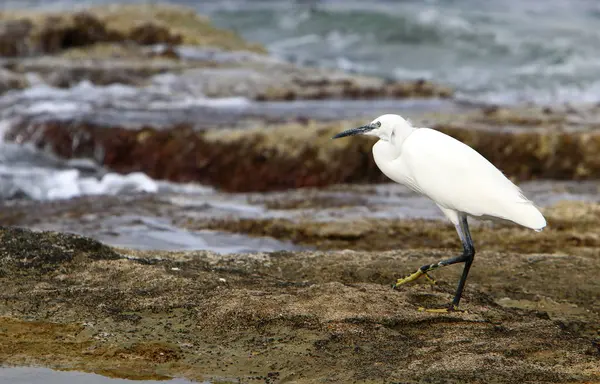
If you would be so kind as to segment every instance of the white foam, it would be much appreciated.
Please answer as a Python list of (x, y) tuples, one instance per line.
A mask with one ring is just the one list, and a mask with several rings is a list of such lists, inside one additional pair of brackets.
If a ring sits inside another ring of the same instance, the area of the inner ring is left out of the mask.
[(492, 90), (483, 90), (479, 92), (457, 92), (455, 95), (456, 100), (478, 103), (484, 103), (499, 105), (512, 105), (525, 102), (532, 102), (541, 105), (554, 105), (567, 103), (582, 104), (592, 104), (600, 102), (600, 81), (595, 81), (584, 85), (575, 84), (550, 87), (542, 91), (533, 85), (525, 86), (521, 89), (517, 89), (506, 87), (502, 87)]
[(430, 8), (426, 8), (417, 13), (416, 17), (418, 22), (423, 25), (445, 29), (466, 32), (471, 32), (473, 28), (470, 22), (463, 18), (457, 15), (453, 15), (446, 12), (440, 13), (439, 9), (431, 6)]
[(195, 183), (175, 183), (167, 181), (158, 180), (154, 182), (156, 182), (158, 186), (159, 191), (170, 192), (186, 195), (192, 194), (196, 196), (202, 195), (206, 195), (214, 193), (215, 191), (213, 187), (208, 186)]
[(352, 33), (347, 33), (337, 30), (333, 30), (326, 35), (326, 39), (329, 45), (334, 51), (339, 52), (343, 51), (347, 48), (351, 47), (352, 45), (357, 44), (362, 40), (362, 36), (358, 34)]
[(248, 106), (252, 104), (250, 100), (244, 97), (228, 97), (224, 98), (214, 98), (198, 99), (190, 98), (183, 101), (178, 107), (202, 106), (218, 108), (239, 107), (244, 107)]
[(323, 39), (318, 35), (312, 34), (307, 35), (285, 39), (274, 42), (269, 45), (269, 49), (277, 51), (283, 49), (297, 48), (301, 46), (313, 44), (320, 42)]
[(114, 195), (139, 192), (154, 193), (158, 192), (158, 184), (146, 175), (142, 173), (132, 173), (124, 175), (109, 172), (101, 177), (82, 176), (80, 171), (76, 169), (56, 169), (27, 166), (20, 166), (0, 164), (0, 178), (2, 182), (2, 194), (7, 197), (18, 195), (24, 195), (35, 200), (44, 200), (67, 199), (80, 196), (93, 195)]
[(63, 102), (57, 100), (55, 101), (44, 101), (34, 104), (30, 106), (28, 112), (32, 114), (49, 113), (61, 114), (62, 113), (73, 113), (80, 110), (81, 104), (76, 102), (63, 101)]
[(432, 71), (424, 70), (411, 69), (402, 67), (396, 67), (393, 71), (394, 78), (401, 80), (412, 79), (410, 80), (417, 79), (433, 79), (434, 75), (433, 75)]
[(131, 192), (138, 192), (155, 193), (159, 190), (156, 182), (145, 174), (140, 172), (136, 172), (124, 175), (113, 173), (107, 173), (100, 179), (92, 177), (81, 178), (78, 183), (81, 189), (81, 194), (86, 195), (96, 195), (105, 194), (114, 195)]
[(292, 31), (294, 30), (302, 23), (309, 20), (311, 16), (309, 11), (307, 11), (291, 14), (285, 14), (281, 16), (281, 17), (277, 19), (277, 23), (280, 28), (285, 30)]
[(141, 88), (120, 84), (113, 84), (105, 86), (94, 85), (88, 81), (83, 81), (70, 88), (65, 89), (52, 87), (45, 84), (36, 84), (24, 90), (15, 90), (0, 96), (0, 119), (7, 120), (18, 118), (37, 117), (67, 119), (76, 119), (80, 117), (90, 117), (99, 116), (99, 111), (113, 111), (123, 117), (127, 116), (136, 119), (151, 119), (152, 114), (167, 109), (171, 111), (192, 111), (196, 108), (242, 108), (250, 104), (250, 100), (244, 97), (234, 97), (212, 98), (205, 97), (200, 87), (185, 77), (172, 75), (158, 75), (151, 80), (149, 85)]

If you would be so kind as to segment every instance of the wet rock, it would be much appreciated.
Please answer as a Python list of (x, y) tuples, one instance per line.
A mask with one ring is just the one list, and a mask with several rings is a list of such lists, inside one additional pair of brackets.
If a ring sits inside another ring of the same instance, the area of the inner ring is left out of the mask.
[[(447, 87), (430, 83), (425, 87), (419, 82), (388, 82), (375, 77), (353, 75), (334, 70), (299, 67), (264, 56), (239, 52), (229, 52), (213, 49), (208, 50), (198, 49), (188, 52), (170, 46), (160, 50), (141, 50), (134, 47), (123, 50), (113, 49), (113, 46), (97, 45), (98, 50), (72, 51), (62, 57), (48, 57), (4, 60), (4, 66), (20, 74), (35, 72), (49, 85), (64, 87), (74, 85), (83, 80), (99, 85), (118, 83), (140, 86), (154, 81), (153, 75), (169, 73), (173, 78), (173, 83), (180, 88), (187, 87), (197, 89), (199, 94), (209, 97), (241, 97), (262, 101), (344, 99), (371, 99), (440, 98), (447, 99), (452, 96), (452, 90)], [(190, 59), (175, 60), (186, 54)], [(397, 88), (402, 88), (406, 92), (398, 93)], [(106, 58), (109, 54), (115, 57)]]
[[(149, 83), (151, 77), (158, 74), (170, 72), (177, 73), (191, 66), (185, 63), (158, 59), (148, 60), (137, 58), (121, 58), (117, 57), (110, 59), (81, 58), (74, 60), (70, 58), (45, 56), (40, 58), (10, 59), (4, 61), (4, 67), (12, 70), (15, 77), (23, 77), (28, 73), (37, 75), (43, 83), (54, 87), (65, 88), (72, 87), (84, 81), (97, 85), (123, 84), (137, 86), (142, 86)], [(14, 88), (18, 88), (15, 84)]]
[[(375, 186), (340, 185), (330, 188), (306, 188), (275, 193), (229, 194), (203, 188), (187, 193), (161, 191), (156, 194), (129, 194), (117, 196), (89, 196), (49, 202), (31, 201), (7, 202), (0, 206), (0, 225), (13, 225), (81, 233), (97, 238), (120, 231), (115, 226), (123, 216), (122, 223), (132, 222), (142, 226), (139, 232), (154, 230), (154, 223), (166, 221), (172, 223), (163, 229), (169, 231), (203, 230), (207, 229), (254, 236), (261, 238), (266, 236), (307, 246), (311, 249), (351, 249), (367, 251), (384, 251), (398, 249), (461, 249), (454, 227), (447, 222), (439, 209), (427, 198), (405, 191), (393, 184), (382, 184)], [(600, 247), (600, 204), (588, 200), (600, 201), (594, 188), (587, 193), (565, 190), (554, 182), (543, 188), (537, 183), (523, 185), (526, 195), (539, 204), (548, 222), (548, 227), (540, 233), (511, 224), (471, 221), (471, 228), (477, 244), (488, 250), (508, 251), (525, 254), (558, 252), (575, 255), (581, 247)], [(579, 201), (555, 201), (565, 197)], [(29, 215), (30, 211), (37, 211), (38, 215)]]
[(105, 24), (90, 12), (78, 12), (66, 16), (49, 14), (44, 16), (38, 15), (29, 17), (25, 15), (17, 15), (21, 18), (17, 21), (11, 20), (7, 13), (0, 14), (0, 19), (4, 19), (5, 26), (0, 32), (0, 39), (4, 41), (2, 50), (3, 56), (17, 56), (46, 53), (52, 54), (64, 50), (77, 47), (87, 46), (102, 42), (115, 42), (123, 40), (124, 36), (117, 32), (107, 29)]
[[(92, 158), (111, 169), (121, 172), (142, 171), (154, 178), (183, 182), (194, 181), (218, 187), (228, 191), (262, 191), (345, 183), (388, 182), (372, 160), (371, 148), (374, 140), (366, 137), (350, 140), (330, 140), (336, 132), (364, 122), (320, 123), (313, 122), (289, 124), (264, 129), (195, 131), (198, 127), (185, 124), (165, 130), (148, 127), (129, 129), (117, 126), (108, 127), (68, 120), (64, 121), (25, 122), (16, 125), (6, 133), (6, 140), (22, 143), (28, 142), (50, 150), (65, 158), (80, 157)], [(505, 126), (482, 121), (479, 113), (469, 117), (458, 116), (450, 123), (440, 119), (432, 122), (431, 126), (459, 139), (474, 148), (516, 181), (536, 179), (593, 180), (600, 178), (600, 136), (594, 132), (595, 123), (592, 118), (581, 120), (569, 115), (532, 128), (528, 125), (516, 127), (513, 119)]]
[(170, 30), (166, 27), (149, 22), (144, 22), (134, 27), (129, 34), (128, 39), (142, 45), (146, 45), (167, 44), (168, 46), (181, 44), (183, 40), (182, 36), (178, 34), (172, 34)]
[(86, 258), (92, 260), (102, 259), (109, 260), (114, 260), (119, 258), (118, 254), (99, 242), (91, 239), (75, 235), (54, 232), (36, 233), (25, 229), (0, 227), (0, 275), (4, 277), (11, 275), (46, 273), (52, 272), (62, 268), (62, 264)]
[(136, 70), (130, 70), (127, 68), (118, 68), (111, 65), (110, 67), (99, 67), (95, 66), (91, 68), (83, 66), (75, 67), (60, 68), (53, 71), (44, 76), (44, 82), (52, 87), (63, 88), (69, 88), (77, 85), (83, 82), (90, 81), (97, 85), (105, 86), (113, 84), (123, 84), (135, 86), (144, 86), (147, 82), (147, 77)]
[[(388, 286), (398, 272), (443, 255), (432, 251), (365, 252), (285, 253), (221, 256), (205, 252), (176, 253), (119, 251), (122, 259), (80, 250), (83, 245), (64, 236), (60, 249), (80, 256), (55, 262), (59, 267), (41, 274), (31, 267), (17, 274), (11, 269), (0, 277), (3, 289), (0, 295), (0, 325), (7, 331), (0, 334), (0, 355), (6, 364), (32, 364), (82, 370), (129, 378), (183, 376), (196, 379), (237, 378), (244, 380), (319, 382), (324, 377), (340, 382), (359, 381), (441, 381), (520, 383), (525, 381), (550, 382), (599, 381), (598, 357), (589, 340), (540, 310), (502, 307), (484, 290), (510, 294), (514, 300), (532, 300), (532, 294), (547, 295), (547, 287), (539, 288), (545, 280), (563, 286), (569, 281), (560, 278), (564, 272), (583, 278), (598, 271), (597, 259), (581, 256), (576, 264), (548, 253), (532, 264), (519, 254), (489, 254), (482, 251), (480, 260), (495, 259), (501, 262), (485, 264), (497, 274), (489, 281), (479, 274), (483, 269), (473, 268), (474, 282), (468, 286), (462, 312), (439, 314), (418, 311), (418, 307), (444, 305), (451, 299), (455, 284), (441, 283), (434, 287), (419, 283), (394, 291)], [(34, 243), (37, 236), (43, 242), (55, 235), (45, 233), (13, 234), (11, 228), (4, 228), (2, 237), (16, 239), (0, 254), (1, 260), (14, 259), (11, 249), (44, 259), (43, 247)], [(529, 270), (527, 278), (512, 271)], [(594, 314), (586, 311), (587, 321), (592, 323)], [(521, 281), (528, 286), (520, 291)]]
[[(378, 217), (376, 209), (364, 201), (355, 203), (367, 210), (376, 210), (370, 218), (368, 212), (362, 217), (348, 209), (348, 205), (338, 207), (330, 217), (323, 215), (317, 219), (313, 218), (325, 210), (332, 210), (329, 205), (319, 206), (309, 209), (298, 207), (286, 211), (286, 215), (275, 215), (264, 217), (217, 217), (200, 219), (174, 213), (170, 214), (178, 224), (190, 229), (209, 229), (272, 237), (325, 250), (329, 249), (384, 250), (411, 248), (462, 249), (453, 227), (444, 220), (398, 219), (403, 210), (398, 208), (386, 218)], [(551, 252), (576, 253), (579, 247), (600, 247), (600, 237), (595, 234), (600, 228), (600, 205), (596, 203), (564, 201), (541, 209), (548, 222), (548, 227), (540, 233), (508, 223), (496, 223), (471, 221), (473, 238), (486, 249), (502, 250), (528, 254)], [(318, 203), (311, 200), (311, 196), (307, 194), (305, 204)], [(407, 198), (405, 204), (411, 204)]]
[(285, 101), (311, 99), (365, 99), (388, 98), (450, 98), (453, 92), (450, 88), (418, 80), (405, 82), (389, 82), (373, 77), (344, 75), (337, 73), (328, 74), (323, 70), (323, 77), (316, 81), (309, 78), (315, 75), (296, 76), (290, 79), (289, 84), (285, 84), (285, 77), (270, 77), (271, 81), (278, 83), (271, 85), (265, 90), (259, 92), (256, 96), (257, 100)]
[(10, 90), (17, 89), (23, 89), (29, 86), (29, 83), (25, 75), (15, 73), (5, 69), (0, 68), (0, 94)]
[[(63, 158), (84, 157), (91, 158), (111, 169), (121, 172), (143, 171), (153, 178), (184, 182), (193, 181), (216, 186), (229, 191), (260, 191), (298, 187), (327, 185), (331, 183), (361, 181), (367, 179), (380, 181), (384, 179), (369, 156), (355, 156), (352, 152), (367, 145), (368, 141), (357, 140), (329, 148), (324, 145), (331, 142), (331, 129), (312, 130), (300, 128), (290, 130), (301, 134), (295, 137), (273, 135), (274, 132), (249, 131), (237, 132), (224, 137), (194, 131), (190, 126), (183, 126), (164, 131), (151, 128), (133, 130), (116, 127), (108, 128), (84, 124), (57, 121), (13, 129), (6, 136), (7, 140), (23, 143), (29, 142), (39, 147), (51, 150)], [(345, 152), (351, 160), (343, 160)], [(328, 159), (337, 159), (337, 165)]]
[[(166, 4), (148, 4), (114, 5), (90, 8), (93, 12), (106, 22), (107, 27), (122, 32), (132, 39), (132, 33), (137, 30), (138, 34), (144, 28), (146, 36), (144, 40), (148, 41), (161, 42), (167, 44), (180, 44), (205, 47), (215, 47), (233, 51), (240, 50), (266, 54), (266, 49), (259, 44), (245, 41), (236, 32), (215, 27), (208, 18), (198, 14), (193, 8), (165, 3)], [(131, 24), (132, 19), (136, 19), (138, 23)]]
[(33, 24), (30, 20), (24, 19), (18, 19), (14, 20), (0, 20), (0, 56), (8, 57), (25, 55), (29, 53), (30, 45), (29, 37), (32, 29), (33, 29)]
[(67, 49), (87, 46), (103, 42), (119, 41), (123, 40), (124, 36), (115, 31), (108, 30), (105, 25), (94, 15), (88, 12), (80, 12), (74, 14), (69, 17), (51, 16), (44, 20), (42, 29), (38, 33), (37, 40), (38, 46), (33, 48), (38, 53), (47, 53), (52, 54)]
[[(297, 67), (267, 56), (264, 47), (245, 41), (234, 32), (215, 28), (207, 19), (184, 7), (154, 4), (141, 4), (90, 8), (83, 11), (61, 13), (25, 11), (0, 11), (0, 55), (14, 60), (3, 60), (2, 65), (13, 72), (25, 73), (34, 70), (47, 84), (66, 88), (84, 80), (100, 85), (119, 83), (141, 86), (147, 82), (150, 76), (170, 70), (176, 72), (185, 68), (203, 68), (188, 73), (182, 79), (201, 87), (205, 96), (216, 97), (241, 96), (261, 101), (341, 99), (408, 98), (448, 98), (452, 96), (452, 89), (423, 80), (411, 82), (391, 82), (373, 77), (346, 74), (342, 72), (322, 69)], [(163, 67), (164, 71), (157, 71), (157, 67)]]
[[(245, 49), (264, 52), (263, 48), (256, 44), (247, 43), (232, 31), (221, 30), (212, 26), (208, 20), (196, 14), (192, 9), (169, 5), (148, 4), (142, 5), (111, 6), (91, 8), (84, 11), (60, 13), (28, 11), (5, 11), (0, 13), (0, 53), (4, 56), (17, 56), (35, 54), (53, 54), (74, 48), (91, 47), (99, 43), (112, 43), (119, 44), (128, 42), (142, 45), (155, 44), (182, 44), (219, 47), (227, 49)], [(132, 18), (138, 22), (132, 23)]]
[(0, 55), (14, 59), (1, 62), (5, 68), (21, 73), (35, 71), (47, 84), (63, 87), (70, 86), (84, 80), (100, 85), (119, 83), (140, 86), (156, 73), (177, 72), (183, 69), (202, 68), (187, 72), (181, 79), (202, 88), (204, 95), (212, 97), (225, 97), (240, 96), (262, 101), (339, 99), (412, 98), (450, 98), (453, 92), (450, 88), (423, 80), (403, 82), (386, 81), (375, 77), (352, 75), (332, 70), (298, 67), (265, 55), (265, 49), (259, 45), (246, 42), (233, 32), (213, 27), (207, 19), (184, 7), (144, 4), (100, 7), (69, 13), (42, 13), (30, 11), (0, 11)]

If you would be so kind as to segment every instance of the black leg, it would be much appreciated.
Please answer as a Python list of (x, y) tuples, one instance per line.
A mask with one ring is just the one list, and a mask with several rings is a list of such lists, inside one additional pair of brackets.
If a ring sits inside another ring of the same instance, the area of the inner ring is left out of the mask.
[(470, 268), (474, 259), (475, 249), (471, 237), (466, 216), (460, 216), (459, 228), (460, 228), (459, 234), (460, 236), (462, 231), (461, 239), (463, 243), (463, 249), (464, 247), (462, 258), (463, 256), (465, 264), (463, 270), (452, 305), (454, 308), (458, 307), (465, 285)]
[(464, 289), (468, 274), (474, 258), (475, 252), (469, 229), (466, 215), (461, 215), (459, 218), (459, 223), (455, 226), (461, 240), (463, 247), (463, 253), (459, 256), (452, 258), (443, 260), (436, 263), (425, 265), (421, 267), (414, 273), (403, 279), (399, 279), (393, 286), (394, 288), (400, 285), (417, 279), (438, 268), (459, 263), (465, 263), (464, 267), (451, 308), (457, 308), (459, 303)]

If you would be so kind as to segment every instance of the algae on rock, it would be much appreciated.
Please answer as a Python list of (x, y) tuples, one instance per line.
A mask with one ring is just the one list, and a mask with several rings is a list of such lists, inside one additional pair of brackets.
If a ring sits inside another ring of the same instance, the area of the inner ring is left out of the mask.
[(192, 8), (165, 4), (138, 4), (134, 5), (113, 5), (89, 8), (87, 10), (57, 13), (25, 10), (0, 11), (0, 23), (4, 26), (0, 30), (0, 56), (25, 56), (33, 54), (52, 54), (71, 49), (79, 49), (101, 43), (125, 44), (134, 43), (142, 45), (155, 44), (177, 45), (182, 44), (206, 47), (216, 47), (229, 50), (248, 50), (265, 54), (265, 49), (258, 44), (247, 42), (234, 32), (214, 27), (207, 18), (200, 16)]
[[(435, 251), (353, 252), (312, 252), (222, 256), (207, 252), (105, 251), (93, 241), (82, 241), (79, 237), (2, 228), (2, 241), (11, 243), (1, 249), (0, 329), (0, 357), (5, 364), (32, 364), (96, 372), (115, 377), (144, 378), (187, 377), (200, 380), (224, 378), (293, 380), (308, 383), (321, 382), (324, 377), (341, 382), (419, 381), (458, 380), (468, 382), (522, 383), (526, 381), (565, 383), (599, 381), (598, 350), (573, 327), (577, 319), (594, 323), (594, 312), (570, 313), (579, 316), (570, 322), (536, 309), (500, 306), (486, 291), (531, 301), (532, 295), (556, 295), (568, 281), (561, 278), (563, 273), (593, 275), (598, 273), (598, 259), (582, 256), (575, 262), (549, 254), (538, 255), (535, 263), (520, 254), (480, 252), (480, 260), (501, 260), (484, 265), (490, 270), (474, 266), (473, 281), (465, 295), (464, 312), (437, 314), (417, 311), (419, 306), (446, 303), (453, 293), (453, 286), (442, 283), (435, 287), (419, 284), (393, 291), (388, 284), (397, 272), (442, 255)], [(20, 254), (42, 261), (27, 268), (20, 268)], [(43, 250), (49, 241), (58, 253), (75, 257), (55, 257)], [(515, 270), (528, 270), (528, 277), (515, 274)], [(40, 273), (36, 267), (54, 266)], [(558, 285), (549, 290), (547, 280)], [(514, 291), (523, 281), (523, 291)]]

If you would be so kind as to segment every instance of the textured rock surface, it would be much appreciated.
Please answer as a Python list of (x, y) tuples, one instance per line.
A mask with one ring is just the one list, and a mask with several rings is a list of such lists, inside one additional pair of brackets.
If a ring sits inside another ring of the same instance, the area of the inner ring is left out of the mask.
[(323, 99), (329, 98), (368, 99), (385, 97), (398, 98), (416, 97), (425, 98), (438, 97), (447, 98), (452, 95), (452, 89), (423, 80), (407, 82), (386, 81), (373, 77), (344, 74), (340, 71), (311, 68), (302, 68), (267, 57), (265, 47), (245, 41), (233, 31), (216, 28), (204, 17), (197, 14), (191, 8), (162, 4), (139, 4), (96, 7), (72, 13), (50, 13), (27, 11), (0, 11), (0, 57), (4, 57), (0, 64), (7, 69), (20, 73), (35, 72), (48, 84), (61, 87), (71, 86), (85, 79), (99, 85), (119, 83), (141, 86), (154, 74), (168, 72), (172, 73), (188, 68), (201, 68), (187, 75), (186, 81), (201, 84), (207, 96), (217, 97), (242, 96), (258, 100)]
[[(175, 81), (197, 89), (207, 97), (245, 97), (253, 100), (275, 101), (338, 99), (366, 99), (389, 98), (394, 99), (417, 98), (448, 98), (453, 95), (450, 88), (420, 80), (402, 82), (388, 81), (374, 77), (347, 74), (340, 71), (296, 66), (254, 54), (241, 52), (227, 52), (217, 49), (207, 49), (195, 48), (193, 61), (154, 55), (152, 51), (133, 47), (124, 52), (115, 51), (115, 58), (95, 57), (102, 54), (103, 45), (95, 50), (87, 51), (79, 57), (65, 57), (47, 56), (35, 58), (4, 59), (3, 65), (20, 76), (25, 73), (36, 72), (45, 83), (57, 87), (69, 87), (85, 80), (97, 85), (105, 85), (117, 83), (138, 86), (149, 84), (153, 75), (169, 73), (179, 77)], [(16, 84), (13, 89), (20, 89)]]
[[(597, 287), (592, 280), (599, 270), (598, 258), (588, 248), (568, 257), (548, 253), (526, 254), (481, 252), (465, 297), (462, 313), (438, 314), (417, 311), (418, 307), (445, 304), (452, 298), (453, 284), (441, 282), (437, 287), (419, 283), (394, 291), (387, 285), (399, 272), (443, 255), (439, 251), (427, 250), (372, 253), (356, 252), (314, 252), (219, 256), (205, 252), (183, 253), (113, 251), (91, 240), (68, 235), (4, 228), (0, 233), (0, 278), (3, 288), (0, 301), (1, 357), (6, 364), (40, 364), (51, 367), (72, 368), (131, 378), (162, 378), (170, 376), (249, 382), (320, 382), (325, 379), (341, 382), (372, 382), (389, 381), (412, 382), (594, 382), (600, 379), (598, 346), (581, 331), (581, 324), (597, 324)], [(454, 281), (458, 272), (452, 269), (436, 274), (441, 281)]]
[(0, 94), (10, 90), (17, 89), (22, 89), (26, 88), (29, 84), (27, 80), (25, 75), (17, 73), (1, 68), (0, 69)]
[(75, 48), (88, 47), (100, 43), (134, 43), (142, 45), (157, 44), (166, 44), (170, 45), (185, 44), (203, 46), (216, 46), (231, 49), (246, 49), (264, 52), (263, 48), (258, 45), (248, 43), (233, 32), (216, 28), (205, 18), (198, 15), (191, 9), (183, 7), (157, 4), (143, 5), (116, 5), (92, 8), (88, 10), (69, 13), (47, 13), (31, 11), (5, 11), (0, 13), (0, 56), (23, 56), (33, 54), (51, 54)]
[[(71, 121), (40, 122), (18, 124), (5, 135), (7, 140), (31, 143), (51, 150), (63, 157), (91, 157), (110, 168), (120, 172), (143, 171), (155, 178), (179, 181), (195, 181), (215, 186), (230, 191), (260, 191), (344, 183), (387, 181), (373, 162), (371, 152), (373, 139), (363, 137), (331, 141), (331, 137), (337, 132), (364, 122), (300, 123), (244, 130), (214, 130), (198, 132), (188, 125), (164, 130), (149, 128), (133, 130), (116, 127), (105, 127)], [(449, 134), (473, 147), (512, 178), (519, 180), (541, 179), (592, 180), (600, 178), (600, 136), (597, 132), (599, 107), (574, 112), (512, 111), (495, 112), (483, 111), (467, 115), (427, 117), (422, 119), (423, 123)]]

